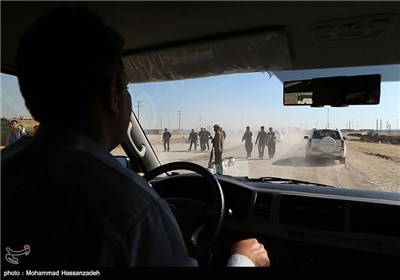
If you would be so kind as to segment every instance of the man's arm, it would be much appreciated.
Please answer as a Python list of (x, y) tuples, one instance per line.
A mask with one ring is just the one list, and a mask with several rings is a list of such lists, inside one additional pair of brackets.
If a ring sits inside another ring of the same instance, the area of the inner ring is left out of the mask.
[(241, 240), (233, 245), (231, 251), (232, 254), (228, 261), (227, 266), (230, 267), (235, 266), (233, 267), (243, 266), (270, 267), (270, 262), (268, 254), (263, 244), (259, 243), (254, 237), (249, 239)]

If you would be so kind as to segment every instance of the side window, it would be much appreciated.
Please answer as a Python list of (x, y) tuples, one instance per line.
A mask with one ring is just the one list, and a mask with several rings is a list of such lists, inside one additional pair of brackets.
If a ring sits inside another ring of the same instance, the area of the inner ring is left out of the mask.
[(126, 154), (121, 145), (119, 145), (111, 151), (111, 154), (115, 156), (126, 156)]
[(1, 148), (18, 140), (23, 136), (28, 135), (33, 135), (35, 131), (35, 127), (39, 123), (33, 119), (25, 105), (25, 103), (20, 92), (17, 77), (10, 75), (1, 73), (1, 138), (0, 140)]
[(334, 132), (332, 137), (335, 139), (340, 139), (340, 136), (338, 132)]

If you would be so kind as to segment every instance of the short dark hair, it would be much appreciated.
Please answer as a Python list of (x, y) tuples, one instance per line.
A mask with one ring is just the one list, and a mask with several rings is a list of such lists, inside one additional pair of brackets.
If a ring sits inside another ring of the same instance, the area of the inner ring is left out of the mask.
[(57, 116), (57, 122), (68, 123), (74, 123), (86, 115), (90, 110), (93, 100), (97, 96), (103, 96), (108, 92), (111, 80), (116, 78), (118, 87), (122, 88), (122, 77), (123, 64), (120, 54), (124, 41), (120, 35), (109, 27), (105, 26), (100, 18), (85, 8), (81, 7), (70, 8), (60, 7), (41, 17), (23, 36), (20, 41), (17, 54), (17, 72), (20, 88), (27, 107), (35, 119), (40, 122), (52, 122)]

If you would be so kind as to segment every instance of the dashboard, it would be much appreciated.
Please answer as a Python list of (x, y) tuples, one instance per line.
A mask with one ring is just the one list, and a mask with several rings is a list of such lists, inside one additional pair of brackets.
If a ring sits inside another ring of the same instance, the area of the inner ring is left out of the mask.
[[(297, 183), (280, 182), (216, 175), (224, 194), (225, 202), (225, 213), (222, 228), (218, 238), (210, 252), (198, 263), (210, 266), (224, 266), (229, 257), (231, 245), (240, 240), (254, 237), (264, 244), (276, 268), (326, 268), (373, 267), (396, 268), (400, 262), (400, 194), (337, 188)], [(205, 187), (205, 180), (196, 174), (183, 174), (173, 177), (173, 187), (165, 185), (156, 187), (161, 197), (184, 197), (203, 201), (207, 203), (212, 202), (213, 195)]]
[[(226, 247), (244, 238), (257, 237), (268, 249), (269, 254), (280, 260), (276, 265), (284, 267), (292, 266), (297, 267), (332, 267), (375, 266), (396, 267), (400, 262), (400, 194), (342, 189), (329, 187), (265, 182), (259, 182), (252, 180), (220, 176), (218, 178), (224, 193), (226, 210), (223, 228), (219, 242), (225, 243)], [(221, 248), (221, 252), (228, 248)]]

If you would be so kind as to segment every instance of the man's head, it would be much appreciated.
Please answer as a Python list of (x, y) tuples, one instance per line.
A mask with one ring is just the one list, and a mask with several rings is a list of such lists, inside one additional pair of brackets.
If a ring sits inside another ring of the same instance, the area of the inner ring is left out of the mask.
[(13, 130), (17, 129), (19, 124), (17, 120), (12, 120), (10, 123)]
[(248, 126), (246, 126), (246, 130), (250, 130), (250, 127)]
[(222, 130), (221, 129), (221, 127), (217, 124), (216, 123), (213, 127), (215, 132)]
[(38, 20), (23, 36), (18, 47), (17, 60), (17, 73), (22, 94), (25, 100), (26, 105), (35, 119), (40, 122), (47, 123), (55, 122), (73, 126), (90, 113), (95, 99), (103, 98), (107, 100), (113, 79), (117, 89), (120, 93), (125, 87), (122, 80), (123, 74), (123, 64), (120, 54), (123, 43), (122, 37), (117, 33), (102, 23), (101, 19), (82, 7), (72, 8), (63, 7), (50, 12)]
[(269, 131), (272, 132), (273, 130), (273, 128), (271, 127), (269, 127)]
[(260, 127), (262, 131), (263, 130), (266, 128), (263, 126)]

